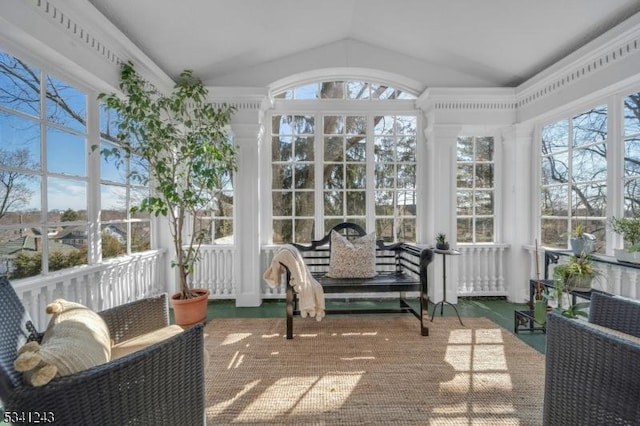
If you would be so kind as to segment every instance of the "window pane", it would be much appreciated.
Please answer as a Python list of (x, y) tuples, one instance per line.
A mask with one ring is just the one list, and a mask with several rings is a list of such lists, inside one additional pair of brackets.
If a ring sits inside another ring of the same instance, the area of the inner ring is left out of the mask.
[(397, 241), (416, 241), (416, 222), (415, 218), (400, 218), (398, 221), (398, 230)]
[(363, 81), (347, 81), (346, 83), (347, 91), (347, 95), (348, 99), (369, 99), (369, 84)]
[(40, 117), (40, 73), (39, 69), (35, 68), (8, 54), (0, 52), (0, 67), (10, 70), (10, 72), (0, 72), (0, 104), (9, 108), (26, 113), (35, 117)]
[(85, 138), (52, 128), (47, 128), (47, 167), (49, 172), (60, 173), (78, 176), (86, 176), (86, 159)]
[(394, 188), (394, 183), (395, 169), (393, 165), (381, 163), (376, 163), (375, 170), (375, 188)]
[(468, 243), (473, 242), (473, 233), (472, 224), (473, 218), (457, 218), (457, 241), (461, 243)]
[(568, 120), (562, 120), (543, 127), (542, 132), (542, 139), (541, 143), (542, 153), (544, 155), (568, 149), (568, 138), (569, 124)]
[(127, 217), (127, 193), (125, 187), (110, 185), (101, 185), (101, 219), (103, 222), (117, 220), (125, 220)]
[(475, 237), (475, 242), (493, 242), (494, 229), (493, 228), (493, 218), (476, 218)]
[(341, 164), (336, 164), (332, 165), (324, 165), (324, 189), (340, 189), (344, 188), (344, 166)]
[(626, 136), (635, 135), (640, 133), (640, 93), (636, 93), (628, 96), (624, 99), (624, 135)]
[(46, 108), (47, 120), (53, 123), (84, 132), (86, 125), (86, 109), (87, 97), (84, 93), (70, 85), (48, 74), (46, 87), (47, 93)]
[(573, 160), (572, 169), (573, 181), (578, 182), (586, 182), (596, 180), (606, 180), (607, 174), (606, 152), (604, 144), (599, 144), (586, 149), (575, 149), (573, 152), (572, 162)]
[[(542, 216), (559, 216), (568, 217), (569, 215), (568, 211), (569, 207), (568, 202), (569, 197), (568, 188), (565, 184), (560, 186), (544, 187), (541, 193), (541, 204), (540, 208)], [(567, 232), (566, 228), (563, 232)]]
[(566, 183), (568, 180), (568, 154), (564, 153), (542, 158), (542, 168), (541, 183), (544, 185), (555, 183)]
[(597, 216), (606, 216), (606, 182), (601, 183), (572, 185), (572, 195), (574, 202), (573, 216), (576, 217), (581, 218)]
[(102, 258), (110, 258), (126, 254), (126, 244), (127, 240), (126, 229), (126, 223), (121, 223), (115, 224), (111, 224), (103, 225), (101, 229), (102, 251)]
[(303, 138), (299, 137), (295, 139), (295, 161), (313, 161), (314, 157), (314, 141), (312, 137), (307, 137)]
[(376, 162), (392, 162), (395, 158), (395, 154), (394, 139), (389, 137), (376, 137), (374, 150)]
[(314, 185), (314, 168), (312, 165), (304, 164), (295, 164), (295, 189), (313, 189)]
[[(40, 216), (41, 208), (41, 178), (35, 175), (25, 174), (10, 170), (4, 170), (0, 168), (0, 200), (6, 200), (6, 203), (0, 205), (0, 224), (3, 225), (25, 223), (41, 223), (42, 220)], [(0, 241), (3, 235), (0, 232)]]
[(35, 121), (19, 117), (15, 115), (0, 111), (0, 165), (6, 165), (12, 167), (32, 170), (36, 170), (40, 168), (40, 125)]
[(346, 133), (350, 135), (365, 135), (366, 133), (367, 122), (366, 117), (360, 116), (346, 116)]
[(607, 134), (607, 109), (605, 105), (585, 112), (574, 117), (573, 120), (573, 146), (580, 146), (600, 141), (605, 141)]
[(459, 164), (457, 168), (457, 188), (472, 188), (474, 181), (473, 182), (474, 176), (474, 168), (473, 164)]
[(630, 180), (625, 180), (624, 183), (623, 195), (624, 197), (624, 217), (636, 217), (640, 216), (640, 179), (632, 179)]
[(399, 137), (397, 145), (397, 157), (398, 161), (407, 162), (415, 162), (416, 148), (416, 141), (415, 137), (411, 136), (412, 137)]
[(415, 191), (398, 191), (398, 198), (397, 202), (398, 206), (398, 216), (416, 216), (416, 195)]
[(475, 183), (477, 188), (493, 188), (494, 184), (494, 164), (476, 164), (476, 181)]
[(478, 215), (494, 215), (493, 196), (493, 191), (481, 191), (479, 190), (475, 192), (475, 213)]
[(314, 192), (295, 192), (295, 216), (313, 216), (314, 212)]
[(313, 84), (305, 85), (294, 88), (293, 93), (294, 99), (318, 99), (318, 87), (317, 82)]
[(473, 215), (473, 190), (457, 190), (457, 215)]
[(376, 216), (394, 216), (394, 191), (375, 191), (375, 212)]
[(346, 184), (348, 189), (366, 189), (366, 166), (357, 164), (346, 164)]
[(70, 226), (65, 227), (54, 235), (49, 237), (49, 270), (54, 271), (87, 263), (87, 226)]
[(295, 241), (301, 243), (309, 243), (313, 240), (315, 222), (313, 219), (295, 219)]
[(343, 199), (344, 191), (324, 191), (324, 216), (339, 216), (343, 215), (344, 204)]
[(292, 157), (292, 138), (289, 136), (276, 136), (272, 138), (272, 161), (291, 161)]
[(398, 173), (397, 187), (407, 189), (415, 189), (416, 175), (416, 164), (411, 164), (407, 165), (397, 165)]
[(380, 219), (376, 219), (375, 224), (376, 222), (376, 238), (382, 240), (386, 242), (393, 242), (395, 234), (394, 229), (394, 219), (390, 218), (384, 218)]
[(293, 242), (293, 236), (292, 232), (293, 230), (292, 219), (275, 219), (272, 224), (273, 230), (273, 236), (272, 238), (274, 243), (277, 244), (289, 243)]
[(331, 137), (325, 137), (325, 142), (324, 153), (325, 161), (332, 162), (340, 162), (344, 161), (344, 154), (343, 156), (344, 148), (344, 137), (339, 137), (333, 136)]
[(325, 82), (321, 83), (321, 98), (332, 99), (345, 99), (345, 93), (344, 82), (340, 81), (330, 82)]
[[(128, 210), (133, 206), (140, 206), (144, 199), (150, 197), (150, 191), (148, 187), (129, 187), (129, 204), (126, 210)], [(129, 217), (136, 219), (150, 219), (150, 213), (146, 212), (138, 211), (134, 213), (129, 213)]]
[(291, 165), (283, 164), (272, 164), (272, 189), (288, 189), (292, 188), (292, 169)]
[(493, 137), (483, 137), (477, 138), (476, 149), (476, 161), (493, 161), (494, 147), (494, 142)]
[(366, 155), (366, 139), (362, 137), (354, 137), (350, 138), (347, 138), (346, 155), (347, 161), (356, 161), (360, 162), (365, 161)]
[(323, 124), (324, 128), (323, 129), (324, 134), (343, 134), (344, 132), (345, 121), (344, 116), (329, 115), (324, 117)]
[(346, 193), (346, 199), (347, 207), (346, 211), (347, 215), (361, 216), (365, 215), (365, 191), (350, 191)]
[(374, 119), (374, 134), (379, 135), (390, 135), (394, 133), (394, 116), (376, 116)]
[(292, 192), (281, 192), (272, 192), (273, 214), (275, 216), (292, 216)]
[(457, 144), (457, 161), (462, 162), (470, 162), (474, 160), (473, 150), (474, 148), (473, 142), (474, 138), (470, 137), (459, 137)]
[(131, 252), (137, 252), (146, 251), (151, 248), (150, 237), (151, 234), (150, 229), (150, 222), (146, 221), (144, 222), (135, 222), (131, 223)]
[(298, 135), (302, 134), (313, 135), (315, 131), (315, 123), (313, 115), (297, 115), (293, 117), (293, 121), (291, 124), (293, 133)]
[(541, 245), (556, 248), (567, 248), (567, 242), (566, 233), (569, 226), (568, 219), (542, 219), (541, 224)]
[(624, 173), (625, 177), (631, 177), (640, 176), (640, 138), (633, 138), (625, 140), (624, 151)]
[(49, 211), (54, 210), (63, 211), (69, 209), (84, 212), (84, 217), (86, 220), (87, 199), (86, 182), (66, 179), (48, 177), (47, 181), (48, 189), (47, 198)]

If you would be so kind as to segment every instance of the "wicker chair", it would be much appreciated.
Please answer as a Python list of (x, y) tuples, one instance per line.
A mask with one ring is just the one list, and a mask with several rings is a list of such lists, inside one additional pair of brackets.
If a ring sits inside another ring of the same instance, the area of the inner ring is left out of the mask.
[[(0, 410), (15, 417), (20, 413), (35, 416), (45, 413), (54, 418), (56, 425), (156, 425), (163, 424), (200, 425), (204, 423), (204, 400), (203, 327), (199, 325), (139, 351), (73, 375), (55, 379), (43, 387), (34, 387), (23, 383), (22, 374), (15, 371), (13, 367), (17, 349), (29, 340), (38, 340), (42, 337), (35, 329), (19, 298), (6, 278), (0, 278)], [(166, 326), (169, 322), (166, 294), (159, 297), (145, 299), (100, 312), (108, 325), (112, 339), (117, 343)]]
[(589, 322), (566, 318), (554, 312), (548, 315), (544, 407), (544, 425), (640, 425), (640, 337), (640, 302), (614, 296), (608, 296), (594, 292), (591, 299)]

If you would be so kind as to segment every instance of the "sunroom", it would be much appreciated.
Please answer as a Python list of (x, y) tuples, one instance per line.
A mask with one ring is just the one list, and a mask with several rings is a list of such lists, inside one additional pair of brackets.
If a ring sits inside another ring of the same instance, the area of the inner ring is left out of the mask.
[[(27, 0), (2, 2), (0, 15), (0, 276), (7, 276), (39, 329), (47, 327), (46, 305), (57, 296), (77, 301), (99, 311), (176, 289), (176, 272), (172, 265), (171, 238), (163, 218), (129, 211), (149, 190), (100, 156), (101, 148), (115, 148), (114, 115), (98, 99), (98, 94), (118, 92), (120, 64), (131, 61), (150, 84), (168, 93), (181, 69), (191, 69), (208, 86), (212, 102), (235, 107), (228, 135), (238, 148), (238, 168), (212, 197), (211, 207), (200, 212), (199, 227), (208, 234), (191, 281), (210, 291), (210, 300), (231, 300), (236, 308), (256, 307), (285, 297), (283, 288), (270, 288), (261, 277), (281, 245), (321, 239), (337, 222), (354, 222), (390, 244), (402, 241), (429, 248), (441, 232), (461, 254), (429, 267), (429, 299), (455, 302), (462, 297), (499, 297), (516, 304), (530, 301), (530, 279), (544, 274), (544, 250), (566, 250), (578, 224), (595, 237), (595, 250), (603, 259), (599, 290), (635, 299), (640, 298), (640, 276), (634, 267), (618, 266), (612, 254), (626, 242), (608, 226), (612, 217), (638, 217), (640, 193), (640, 4), (630, 0), (518, 3), (498, 1), (418, 2), (352, 1), (310, 2), (215, 2)], [(445, 267), (448, 287), (439, 285)]]
[[(183, 54), (209, 42), (174, 39), (174, 57), (160, 56), (165, 42), (128, 16), (128, 7), (98, 2), (75, 3), (34, 1), (2, 7), (3, 84), (2, 203), (2, 273), (10, 275), (36, 316), (51, 293), (62, 292), (105, 308), (174, 286), (168, 238), (159, 219), (131, 215), (127, 208), (146, 190), (128, 181), (91, 146), (114, 143), (109, 135), (110, 116), (96, 99), (99, 93), (117, 91), (119, 63), (132, 59), (152, 84), (169, 91), (176, 70), (201, 67), (214, 100), (237, 107), (230, 131), (239, 149), (239, 168), (209, 211), (202, 212), (202, 225), (211, 231), (200, 263), (191, 279), (211, 291), (211, 299), (234, 299), (238, 306), (259, 306), (263, 300), (283, 297), (264, 285), (261, 276), (278, 244), (319, 239), (334, 223), (349, 220), (376, 231), (387, 241), (404, 241), (433, 246), (436, 233), (444, 232), (462, 253), (451, 270), (447, 299), (455, 302), (457, 296), (504, 296), (517, 303), (528, 299), (528, 279), (535, 275), (534, 246), (566, 249), (571, 231), (580, 223), (597, 238), (597, 251), (608, 256), (623, 244), (621, 236), (607, 230), (607, 217), (637, 216), (637, 102), (638, 98), (636, 5), (630, 1), (602, 7), (598, 33), (576, 25), (565, 34), (580, 41), (556, 43), (564, 47), (546, 51), (546, 57), (567, 55), (542, 69), (548, 58), (525, 62), (529, 76), (516, 76), (508, 69), (489, 77), (486, 71), (449, 70), (427, 61), (412, 63), (409, 56), (349, 37), (257, 66), (218, 63), (216, 52)], [(636, 275), (613, 285), (616, 293), (638, 296)], [(596, 20), (596, 6), (590, 12), (568, 8), (557, 13)], [(432, 300), (442, 299), (440, 286), (431, 286)], [(159, 17), (174, 11), (153, 5)], [(363, 22), (356, 28), (360, 37), (369, 31)], [(334, 154), (328, 144), (345, 144)], [(299, 25), (297, 14), (283, 20)], [(605, 33), (605, 23), (619, 23)], [(440, 277), (437, 263), (432, 274)], [(551, 13), (541, 6), (535, 12)]]

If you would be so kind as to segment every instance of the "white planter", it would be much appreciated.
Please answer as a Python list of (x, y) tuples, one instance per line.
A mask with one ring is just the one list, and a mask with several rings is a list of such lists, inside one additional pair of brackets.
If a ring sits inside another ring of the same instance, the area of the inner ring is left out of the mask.
[(614, 249), (614, 255), (617, 260), (623, 262), (636, 263), (640, 263), (640, 252), (629, 252), (623, 249)]

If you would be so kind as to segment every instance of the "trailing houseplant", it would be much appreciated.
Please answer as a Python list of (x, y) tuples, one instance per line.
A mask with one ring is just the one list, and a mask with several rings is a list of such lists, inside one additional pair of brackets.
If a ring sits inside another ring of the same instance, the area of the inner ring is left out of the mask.
[[(118, 138), (121, 142), (120, 147), (102, 150), (102, 155), (120, 165), (122, 155), (142, 157), (148, 167), (151, 193), (136, 206), (132, 207), (133, 212), (140, 211), (167, 218), (173, 242), (173, 265), (178, 271), (178, 293), (171, 299), (184, 300), (197, 296), (197, 292), (190, 286), (188, 278), (199, 258), (200, 247), (205, 235), (196, 228), (197, 212), (211, 204), (213, 192), (223, 186), (223, 182), (237, 167), (237, 150), (226, 134), (234, 108), (225, 106), (217, 107), (208, 101), (208, 92), (202, 82), (188, 70), (182, 72), (170, 94), (163, 94), (146, 82), (136, 71), (132, 63), (124, 63), (121, 68), (120, 87), (123, 95), (102, 93), (97, 97), (118, 114)], [(148, 178), (132, 172), (130, 178), (143, 181)]]
[(609, 221), (609, 226), (613, 232), (622, 235), (625, 242), (629, 246), (625, 249), (614, 249), (615, 256), (618, 260), (637, 263), (640, 262), (640, 218), (636, 217), (626, 217), (620, 218), (612, 217)]

